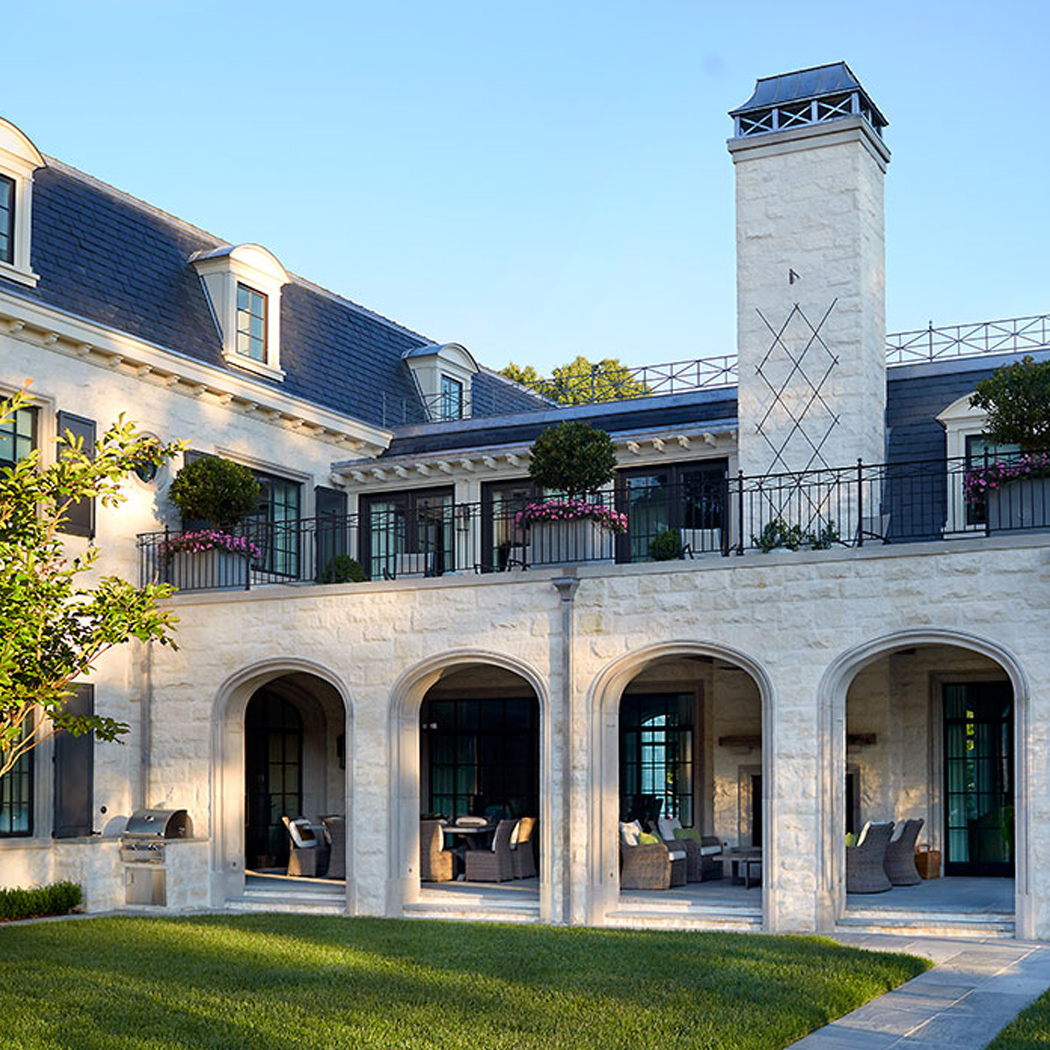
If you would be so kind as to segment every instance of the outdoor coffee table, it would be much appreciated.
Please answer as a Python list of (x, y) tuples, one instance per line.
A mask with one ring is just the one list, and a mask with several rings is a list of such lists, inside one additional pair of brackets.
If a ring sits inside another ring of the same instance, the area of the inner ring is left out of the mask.
[(762, 853), (760, 848), (729, 851), (722, 855), (723, 877), (728, 879), (732, 884), (743, 884), (748, 889), (760, 883), (762, 871)]

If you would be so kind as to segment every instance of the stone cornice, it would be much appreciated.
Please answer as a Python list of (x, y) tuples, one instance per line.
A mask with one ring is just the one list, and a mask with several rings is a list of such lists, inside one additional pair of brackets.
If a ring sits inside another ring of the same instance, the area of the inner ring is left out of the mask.
[(85, 319), (0, 291), (0, 331), (25, 343), (59, 353), (186, 396), (193, 397), (314, 438), (366, 458), (376, 456), (389, 447), (393, 432), (358, 421), (253, 381), (250, 377), (235, 375), (170, 350)]

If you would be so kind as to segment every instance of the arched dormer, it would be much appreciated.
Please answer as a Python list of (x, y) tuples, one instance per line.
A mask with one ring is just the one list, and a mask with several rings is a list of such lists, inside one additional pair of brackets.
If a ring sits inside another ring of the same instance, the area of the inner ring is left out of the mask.
[(253, 243), (234, 246), (224, 246), (205, 252), (197, 252), (189, 259), (202, 280), (222, 339), (223, 355), (228, 364), (281, 381), (285, 374), (280, 365), (280, 290), (289, 280), (287, 272), (276, 257), (263, 247)]
[(39, 278), (31, 269), (32, 193), (34, 171), (46, 165), (45, 159), (28, 137), (13, 124), (0, 117), (0, 276), (30, 286), (35, 286)]
[(972, 390), (950, 404), (937, 415), (936, 419), (944, 427), (946, 434), (946, 453), (949, 459), (965, 457), (967, 453), (967, 438), (981, 434), (986, 426), (987, 417), (986, 412), (973, 406), (970, 400), (973, 394)]
[(472, 378), (481, 369), (472, 355), (463, 345), (456, 343), (424, 345), (404, 352), (401, 356), (411, 371), (429, 420), (434, 421), (449, 421), (467, 418), (471, 415)]

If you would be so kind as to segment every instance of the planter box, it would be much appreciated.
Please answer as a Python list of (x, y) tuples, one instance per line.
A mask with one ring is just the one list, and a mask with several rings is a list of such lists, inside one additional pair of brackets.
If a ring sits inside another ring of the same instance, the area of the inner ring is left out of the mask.
[(1050, 478), (1031, 478), (1010, 481), (996, 490), (987, 493), (987, 506), (989, 531), (1003, 531), (1036, 528), (1050, 528)]
[(249, 560), (245, 555), (222, 550), (210, 550), (201, 552), (180, 552), (172, 555), (167, 576), (168, 581), (180, 590), (225, 589), (246, 589)]
[(549, 565), (569, 565), (585, 563), (612, 563), (615, 559), (615, 534), (607, 528), (590, 519), (580, 519), (567, 521), (534, 522), (529, 526), (526, 547), (526, 564), (528, 568)]

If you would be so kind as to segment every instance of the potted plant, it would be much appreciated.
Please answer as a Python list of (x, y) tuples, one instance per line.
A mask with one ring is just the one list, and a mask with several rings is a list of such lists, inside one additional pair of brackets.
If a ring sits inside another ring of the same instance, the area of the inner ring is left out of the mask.
[(997, 456), (982, 465), (968, 469), (963, 483), (967, 502), (986, 504), (988, 525), (991, 530), (1050, 526), (1050, 365), (1050, 361), (1037, 362), (1029, 355), (1021, 361), (1000, 367), (988, 378), (978, 383), (970, 404), (987, 412), (985, 435), (995, 445), (1019, 447), (1020, 451)]
[(173, 480), (168, 495), (191, 528), (165, 541), (162, 554), (168, 562), (171, 581), (177, 586), (192, 583), (196, 587), (242, 587), (246, 586), (251, 559), (261, 558), (261, 551), (248, 537), (234, 534), (233, 529), (259, 504), (260, 486), (247, 467), (219, 457), (209, 456), (195, 459), (184, 465)]
[(532, 445), (529, 472), (534, 485), (557, 494), (545, 500), (528, 504), (516, 517), (516, 524), (527, 529), (526, 557), (529, 566), (614, 560), (613, 536), (627, 530), (627, 516), (601, 501), (596, 493), (613, 479), (616, 463), (616, 446), (606, 432), (581, 422), (569, 421), (543, 430)]
[(766, 523), (760, 533), (752, 536), (752, 543), (764, 553), (779, 553), (796, 551), (805, 547), (815, 550), (829, 549), (842, 541), (835, 521), (828, 521), (817, 530), (806, 530), (799, 524), (789, 525), (780, 517)]

